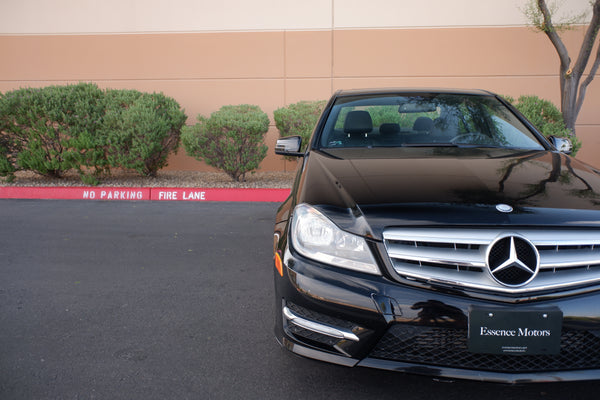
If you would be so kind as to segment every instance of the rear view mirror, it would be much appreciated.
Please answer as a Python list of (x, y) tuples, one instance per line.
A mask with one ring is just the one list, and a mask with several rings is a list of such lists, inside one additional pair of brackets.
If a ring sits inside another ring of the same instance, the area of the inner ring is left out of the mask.
[(289, 136), (277, 140), (275, 148), (275, 153), (279, 155), (292, 156), (303, 156), (305, 153), (300, 152), (302, 143), (302, 138), (299, 136)]

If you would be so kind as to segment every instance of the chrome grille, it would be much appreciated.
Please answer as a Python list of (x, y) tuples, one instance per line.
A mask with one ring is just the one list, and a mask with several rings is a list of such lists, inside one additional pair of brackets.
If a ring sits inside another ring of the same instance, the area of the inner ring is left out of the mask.
[[(395, 228), (384, 231), (384, 240), (388, 255), (396, 272), (403, 277), (409, 279), (507, 293), (525, 293), (546, 290), (554, 290), (565, 289), (576, 286), (600, 283), (600, 230), (534, 230), (472, 229)], [(532, 281), (521, 287), (507, 287), (497, 282), (491, 275), (486, 260), (488, 249), (495, 240), (503, 235), (512, 235), (527, 239), (536, 247), (540, 259), (539, 272)]]

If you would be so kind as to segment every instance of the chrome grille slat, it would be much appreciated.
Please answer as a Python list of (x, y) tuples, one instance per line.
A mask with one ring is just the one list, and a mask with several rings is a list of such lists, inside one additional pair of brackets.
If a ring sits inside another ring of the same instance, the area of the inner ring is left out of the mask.
[(468, 244), (486, 244), (490, 242), (497, 236), (491, 232), (472, 229), (455, 229), (441, 230), (421, 229), (420, 228), (403, 230), (395, 229), (389, 229), (385, 231), (385, 240), (408, 241), (416, 242), (415, 241), (439, 243), (447, 243), (449, 238), (453, 238), (453, 243)]
[(417, 247), (412, 247), (404, 246), (400, 249), (396, 246), (388, 249), (388, 255), (393, 258), (398, 258), (413, 261), (420, 261), (428, 263), (449, 264), (464, 266), (485, 267), (485, 262), (481, 262), (482, 258), (479, 253), (474, 251), (464, 250), (429, 248), (425, 249)]
[[(392, 228), (384, 231), (384, 241), (388, 255), (396, 272), (401, 276), (408, 279), (447, 284), (496, 292), (518, 294), (546, 290), (561, 290), (576, 286), (600, 283), (600, 230), (588, 230), (554, 229), (550, 230), (520, 229), (478, 229)], [(498, 237), (509, 234), (525, 238), (537, 247), (540, 258), (540, 273), (529, 283), (520, 287), (510, 287), (504, 286), (493, 279), (487, 266), (486, 256), (488, 248)]]
[[(584, 250), (580, 251), (568, 250), (570, 251), (556, 252), (550, 252), (546, 251), (540, 252), (540, 269), (559, 268), (577, 267), (579, 266), (596, 265), (600, 264), (600, 251), (594, 251)], [(571, 254), (572, 251), (576, 254)]]

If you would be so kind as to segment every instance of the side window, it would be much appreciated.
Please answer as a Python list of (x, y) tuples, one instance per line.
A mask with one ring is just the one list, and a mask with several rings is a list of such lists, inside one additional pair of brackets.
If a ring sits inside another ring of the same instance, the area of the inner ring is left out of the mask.
[(502, 144), (508, 147), (515, 147), (527, 149), (540, 149), (540, 144), (528, 131), (519, 129), (516, 120), (511, 124), (511, 116), (505, 116), (501, 114), (492, 116), (496, 136)]

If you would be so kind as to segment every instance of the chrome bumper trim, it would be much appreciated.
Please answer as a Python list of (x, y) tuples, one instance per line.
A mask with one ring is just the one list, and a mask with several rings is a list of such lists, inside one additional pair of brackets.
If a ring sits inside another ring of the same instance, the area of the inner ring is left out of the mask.
[(353, 333), (351, 331), (312, 321), (301, 317), (293, 312), (285, 305), (283, 308), (283, 315), (289, 322), (300, 327), (317, 333), (336, 338), (349, 340), (358, 342), (359, 338)]

